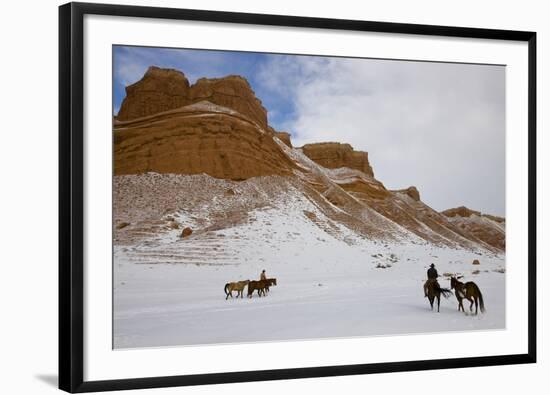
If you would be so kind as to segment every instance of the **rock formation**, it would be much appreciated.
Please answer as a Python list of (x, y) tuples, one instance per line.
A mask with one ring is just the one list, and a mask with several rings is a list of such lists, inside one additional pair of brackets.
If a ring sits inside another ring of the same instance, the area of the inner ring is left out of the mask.
[(460, 217), (467, 218), (473, 215), (481, 216), (481, 212), (479, 211), (472, 210), (464, 206), (460, 206), (460, 207), (453, 208), (442, 211), (442, 214), (448, 217)]
[(182, 232), (181, 235), (182, 239), (183, 238), (190, 236), (193, 232), (191, 228), (189, 227), (185, 227)]
[[(292, 191), (294, 199), (313, 202), (319, 213), (314, 215), (305, 214), (307, 219), (334, 237), (339, 237), (342, 225), (363, 238), (404, 240), (471, 249), (480, 248), (498, 252), (505, 250), (505, 219), (488, 215), (463, 207), (437, 212), (421, 201), (420, 194), (416, 187), (390, 191), (375, 177), (366, 152), (355, 151), (351, 145), (333, 142), (307, 144), (300, 148), (293, 148), (289, 133), (275, 130), (267, 124), (267, 113), (244, 78), (236, 76), (214, 79), (200, 79), (191, 87), (184, 74), (176, 70), (150, 67), (141, 80), (126, 89), (127, 95), (114, 122), (114, 174), (118, 184), (136, 186), (128, 189), (115, 188), (115, 223), (128, 223), (123, 227), (115, 227), (117, 241), (126, 234), (138, 237), (143, 233), (180, 228), (173, 218), (178, 208), (200, 203), (199, 207), (216, 196), (225, 201), (218, 213), (206, 213), (212, 222), (207, 229), (222, 229), (247, 220), (249, 214), (243, 207), (254, 210), (270, 206), (275, 201), (279, 201)], [(188, 177), (194, 177), (212, 185), (195, 185)], [(193, 225), (193, 232), (200, 232), (202, 224)], [(219, 187), (215, 195), (212, 186), (217, 183)], [(229, 211), (226, 204), (235, 206)], [(249, 192), (243, 193), (244, 184)], [(168, 212), (172, 217), (162, 217)]]
[(119, 112), (117, 116), (117, 120), (124, 121), (155, 114), (161, 112), (181, 107), (191, 103), (188, 98), (189, 92), (189, 82), (183, 73), (177, 70), (171, 69), (163, 69), (152, 66), (146, 72), (142, 79), (126, 88), (126, 96), (121, 105)]
[(199, 79), (194, 85), (190, 86), (188, 80), (182, 72), (171, 69), (163, 69), (151, 65), (140, 81), (126, 87), (126, 96), (122, 103), (116, 119), (120, 121), (127, 121), (182, 107), (191, 104), (206, 101), (232, 109), (256, 123), (266, 130), (267, 126), (267, 112), (255, 95), (251, 87), (244, 78), (237, 76), (231, 76), (213, 79), (203, 78)]
[(407, 195), (416, 201), (420, 201), (420, 195), (418, 190), (415, 186), (411, 186), (405, 189), (392, 191), (392, 192), (399, 193), (403, 193)]
[(253, 122), (230, 109), (214, 105), (208, 102), (202, 102), (173, 110), (125, 122), (116, 122), (114, 132), (114, 175), (152, 172), (163, 173), (196, 174), (204, 173), (217, 178), (240, 180), (258, 176), (273, 175), (290, 175), (294, 165), (273, 139), (271, 134), (263, 131)]
[(358, 170), (372, 177), (374, 175), (368, 159), (368, 153), (361, 151), (355, 151), (350, 144), (345, 144), (334, 142), (325, 142), (321, 143), (307, 144), (302, 147), (303, 153), (312, 160), (324, 167), (331, 169), (345, 167)]
[(293, 147), (291, 141), (290, 134), (287, 132), (281, 131), (277, 132), (278, 131), (274, 132), (275, 136), (278, 138), (289, 147), (291, 148)]
[(487, 214), (483, 214), (479, 211), (472, 210), (466, 207), (463, 206), (455, 208), (449, 209), (442, 212), (455, 226), (463, 231), (473, 235), (477, 238), (501, 250), (505, 250), (505, 219), (503, 218)]
[(212, 79), (204, 78), (199, 79), (190, 89), (189, 94), (189, 98), (192, 103), (206, 100), (215, 104), (232, 109), (249, 118), (263, 128), (267, 130), (267, 110), (263, 107), (261, 102), (256, 96), (246, 79), (239, 76), (228, 76), (228, 77)]

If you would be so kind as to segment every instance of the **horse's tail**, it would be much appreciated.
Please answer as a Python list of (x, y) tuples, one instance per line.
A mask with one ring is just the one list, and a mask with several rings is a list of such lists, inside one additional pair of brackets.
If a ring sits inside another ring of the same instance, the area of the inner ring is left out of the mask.
[(485, 310), (483, 297), (479, 287), (474, 283), (475, 288), (477, 292), (479, 299), (480, 312), (485, 313)]
[(230, 284), (228, 283), (226, 283), (224, 287), (224, 291), (227, 297), (229, 294), (228, 289)]
[(441, 288), (437, 282), (435, 285), (436, 286), (438, 291), (446, 298), (448, 298), (452, 295), (452, 291), (450, 289), (446, 288)]

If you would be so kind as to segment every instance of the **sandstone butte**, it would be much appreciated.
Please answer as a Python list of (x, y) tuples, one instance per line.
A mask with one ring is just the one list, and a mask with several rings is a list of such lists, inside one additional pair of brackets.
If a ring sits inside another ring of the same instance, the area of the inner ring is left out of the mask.
[(267, 126), (267, 112), (245, 79), (237, 76), (215, 79), (200, 79), (191, 86), (183, 73), (176, 70), (150, 67), (141, 80), (126, 88), (127, 95), (122, 103), (114, 125), (114, 171), (116, 175), (151, 172), (189, 174), (205, 173), (217, 178), (240, 180), (263, 175), (291, 175), (294, 164), (273, 139), (273, 130)]
[(247, 80), (239, 76), (232, 76), (211, 79), (201, 78), (191, 87), (188, 80), (182, 72), (174, 69), (165, 69), (151, 66), (140, 81), (126, 87), (126, 95), (116, 119), (122, 121), (127, 121), (182, 107), (187, 105), (204, 101), (230, 108), (245, 116), (265, 129), (267, 128), (267, 111), (262, 105), (261, 101), (256, 97)]
[[(334, 142), (307, 144), (300, 148), (293, 148), (289, 133), (275, 130), (267, 124), (267, 112), (246, 80), (239, 76), (211, 79), (201, 78), (192, 86), (182, 71), (152, 67), (148, 69), (142, 79), (126, 88), (126, 96), (114, 121), (114, 175), (139, 174), (150, 172), (184, 174), (206, 174), (216, 178), (239, 181), (254, 177), (275, 175), (294, 176), (298, 171), (304, 175), (295, 179), (303, 183), (303, 190), (321, 206), (329, 202), (349, 214), (336, 213), (336, 218), (344, 218), (358, 228), (365, 225), (356, 220), (365, 206), (374, 210), (398, 226), (405, 228), (424, 239), (444, 244), (451, 240), (459, 244), (479, 243), (504, 250), (504, 218), (494, 217), (461, 207), (439, 213), (423, 203), (416, 187), (390, 191), (374, 175), (367, 152), (355, 151), (351, 145)], [(326, 173), (305, 170), (291, 157), (300, 152), (312, 161), (326, 169)], [(365, 234), (372, 234), (383, 231), (371, 225)], [(475, 218), (483, 218), (488, 221), (480, 222)]]
[(307, 144), (302, 147), (303, 153), (311, 159), (324, 167), (332, 169), (337, 168), (346, 167), (358, 170), (372, 177), (374, 176), (373, 170), (369, 163), (367, 152), (357, 151), (354, 150), (351, 145), (334, 142), (323, 142), (321, 143)]

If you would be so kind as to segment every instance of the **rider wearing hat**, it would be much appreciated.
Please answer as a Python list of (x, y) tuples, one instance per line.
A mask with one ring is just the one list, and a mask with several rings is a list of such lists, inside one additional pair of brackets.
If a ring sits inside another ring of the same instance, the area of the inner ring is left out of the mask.
[(266, 269), (262, 270), (260, 277), (260, 280), (266, 280), (266, 274), (265, 270)]
[(437, 282), (438, 274), (437, 270), (435, 269), (435, 265), (431, 262), (430, 267), (427, 271), (427, 276), (428, 278), (424, 285), (424, 289), (425, 297), (429, 296), (428, 295), (428, 287), (430, 283)]

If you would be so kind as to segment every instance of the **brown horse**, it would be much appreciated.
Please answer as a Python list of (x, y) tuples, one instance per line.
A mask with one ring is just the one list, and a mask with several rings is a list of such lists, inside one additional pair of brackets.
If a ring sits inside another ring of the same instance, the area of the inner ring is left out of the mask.
[(484, 303), (482, 294), (478, 286), (473, 282), (469, 282), (463, 283), (458, 280), (463, 276), (457, 277), (452, 276), (450, 279), (451, 285), (451, 289), (455, 289), (455, 293), (458, 303), (458, 311), (462, 310), (465, 313), (462, 300), (467, 299), (470, 303), (470, 312), (474, 311), (473, 310), (473, 305), (475, 302), (475, 314), (478, 315), (478, 302), (479, 304), (480, 312), (484, 313), (485, 311)]
[(260, 297), (262, 296), (262, 292), (265, 286), (266, 282), (266, 280), (261, 280), (255, 281), (257, 280), (253, 280), (249, 282), (247, 296), (250, 298), (252, 298), (254, 291), (258, 290), (258, 296)]
[(427, 290), (428, 298), (432, 311), (433, 309), (434, 300), (437, 299), (437, 312), (441, 311), (440, 310), (440, 298), (442, 294), (446, 299), (452, 294), (451, 290), (445, 288), (441, 288), (438, 282), (434, 279), (435, 280), (427, 282)]
[(226, 294), (226, 301), (230, 295), (232, 297), (232, 291), (237, 291), (237, 297), (238, 297), (240, 293), (241, 299), (243, 296), (244, 287), (248, 284), (249, 284), (250, 280), (243, 280), (245, 281), (233, 282), (232, 282), (225, 284), (224, 290)]
[(254, 281), (256, 280), (254, 280), (249, 282), (248, 287), (248, 291), (247, 295), (250, 299), (253, 295), (254, 291), (258, 291), (258, 295), (259, 297), (264, 296), (266, 296), (266, 289), (267, 289), (272, 285), (276, 285), (276, 280), (274, 279), (267, 279), (263, 280)]

